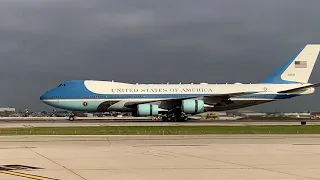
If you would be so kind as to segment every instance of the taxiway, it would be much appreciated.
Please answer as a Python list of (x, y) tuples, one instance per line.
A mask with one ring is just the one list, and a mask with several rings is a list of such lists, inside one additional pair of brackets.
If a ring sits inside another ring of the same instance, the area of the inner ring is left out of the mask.
[(264, 180), (268, 179), (277, 180), (315, 180), (320, 179), (320, 152), (319, 135), (208, 135), (204, 136), (12, 136), (0, 137), (0, 179), (7, 180), (33, 179), (50, 180), (103, 180), (107, 179), (118, 180), (128, 179), (133, 180), (152, 180), (175, 179), (192, 180), (196, 179), (209, 180), (215, 179), (224, 180)]

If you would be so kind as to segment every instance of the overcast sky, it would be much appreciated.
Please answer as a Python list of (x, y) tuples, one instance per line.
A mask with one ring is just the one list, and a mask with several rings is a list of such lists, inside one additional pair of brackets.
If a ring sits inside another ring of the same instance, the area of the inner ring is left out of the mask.
[[(174, 83), (181, 82), (235, 83), (233, 82), (254, 83), (264, 79), (307, 44), (320, 42), (320, 33), (319, 12), (320, 0), (198, 0), (58, 0), (0, 0), (0, 107), (13, 106), (19, 108), (28, 108), (32, 110), (53, 109), (39, 101), (39, 97), (48, 90), (67, 80), (82, 79), (113, 80), (127, 82), (156, 83), (170, 82)], [(258, 106), (254, 109), (263, 110), (303, 111), (308, 110), (315, 111), (320, 110), (319, 105), (320, 91), (312, 95)], [(319, 62), (311, 78), (311, 82), (320, 82)]]

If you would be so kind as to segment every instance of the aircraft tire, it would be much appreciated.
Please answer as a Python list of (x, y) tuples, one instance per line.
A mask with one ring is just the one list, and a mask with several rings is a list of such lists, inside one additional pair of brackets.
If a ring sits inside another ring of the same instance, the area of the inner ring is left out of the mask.
[(176, 120), (179, 122), (186, 122), (188, 119), (188, 117), (182, 117)]
[(163, 115), (162, 120), (163, 122), (167, 122), (168, 121), (168, 117), (164, 116)]
[(74, 121), (75, 120), (75, 116), (69, 116), (69, 121)]
[(176, 121), (175, 117), (169, 116), (168, 117), (168, 121), (171, 122)]

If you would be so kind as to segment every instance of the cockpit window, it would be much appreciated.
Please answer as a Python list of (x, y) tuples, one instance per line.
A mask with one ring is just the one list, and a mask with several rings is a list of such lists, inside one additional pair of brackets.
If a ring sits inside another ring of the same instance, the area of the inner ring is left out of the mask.
[(64, 84), (60, 84), (58, 87), (67, 86)]

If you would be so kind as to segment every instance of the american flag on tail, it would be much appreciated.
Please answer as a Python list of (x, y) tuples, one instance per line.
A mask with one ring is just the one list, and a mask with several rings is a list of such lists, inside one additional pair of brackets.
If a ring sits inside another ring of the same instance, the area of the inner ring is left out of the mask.
[(295, 61), (295, 68), (307, 68), (307, 61)]

